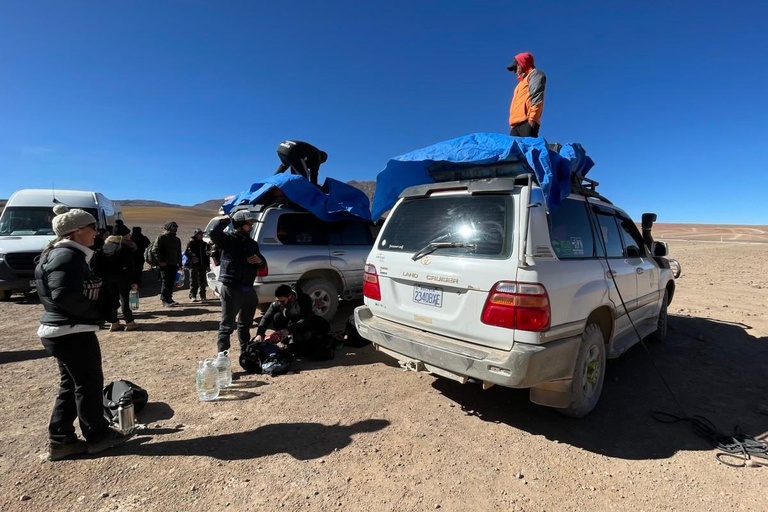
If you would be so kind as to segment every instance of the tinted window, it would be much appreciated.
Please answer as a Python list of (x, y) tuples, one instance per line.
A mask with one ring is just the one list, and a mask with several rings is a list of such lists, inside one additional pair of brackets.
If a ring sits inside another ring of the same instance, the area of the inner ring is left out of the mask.
[(550, 213), (550, 230), (552, 246), (557, 256), (562, 259), (579, 258), (588, 258), (594, 256), (594, 244), (592, 228), (588, 218), (585, 202), (569, 199), (565, 199), (560, 206)]
[(328, 245), (328, 235), (326, 224), (314, 216), (309, 214), (293, 214), (287, 213), (281, 215), (278, 220), (277, 231), (278, 240), (282, 243), (288, 245)]
[(597, 212), (596, 216), (601, 230), (607, 253), (608, 258), (620, 258), (624, 257), (621, 235), (617, 226), (614, 215), (600, 212)]
[[(637, 229), (637, 228), (631, 220), (623, 217), (617, 217), (619, 224), (625, 250), (624, 255), (627, 256), (632, 252), (634, 257), (645, 256), (644, 243)], [(635, 251), (630, 251), (628, 250), (633, 247)]]
[(405, 201), (396, 209), (379, 238), (379, 250), (415, 253), (433, 242), (461, 242), (475, 244), (476, 248), (449, 248), (439, 250), (438, 255), (455, 255), (469, 257), (507, 257), (511, 251), (511, 237), (507, 236), (512, 220), (512, 202), (510, 197), (498, 195), (478, 196), (461, 195), (413, 199)]
[(330, 240), (332, 245), (357, 245), (370, 246), (373, 242), (373, 238), (369, 227), (366, 223), (360, 222), (337, 222), (328, 224), (330, 235)]

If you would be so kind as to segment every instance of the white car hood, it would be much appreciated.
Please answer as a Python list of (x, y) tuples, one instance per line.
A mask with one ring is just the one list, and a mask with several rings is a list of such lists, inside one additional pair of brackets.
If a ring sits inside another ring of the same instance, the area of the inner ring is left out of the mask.
[(19, 252), (41, 252), (49, 242), (55, 238), (55, 236), (37, 235), (35, 236), (0, 236), (0, 254), (5, 254)]

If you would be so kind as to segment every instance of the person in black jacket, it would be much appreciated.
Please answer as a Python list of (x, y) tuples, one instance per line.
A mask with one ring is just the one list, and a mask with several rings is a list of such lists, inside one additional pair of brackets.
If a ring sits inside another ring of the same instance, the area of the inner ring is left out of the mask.
[(196, 303), (198, 288), (200, 293), (200, 300), (207, 301), (206, 294), (207, 281), (206, 274), (210, 269), (210, 260), (208, 252), (208, 245), (203, 239), (203, 231), (199, 229), (195, 229), (193, 234), (186, 246), (184, 254), (186, 258), (186, 266), (190, 271), (190, 291), (189, 296), (192, 301)]
[[(240, 210), (230, 216), (226, 215), (214, 218), (209, 231), (210, 237), (220, 251), (220, 269), (219, 280), (223, 285), (221, 291), (222, 315), (219, 330), (217, 344), (219, 352), (230, 349), (230, 336), (235, 328), (235, 319), (237, 316), (237, 329), (241, 352), (245, 349), (250, 339), (250, 331), (258, 304), (258, 297), (253, 287), (258, 271), (266, 268), (266, 262), (260, 252), (258, 243), (250, 237), (256, 219), (247, 211)], [(229, 233), (224, 232), (231, 220), (233, 231)]]
[(114, 234), (107, 238), (103, 247), (95, 253), (91, 263), (92, 270), (103, 280), (102, 293), (102, 299), (106, 304), (107, 312), (107, 319), (111, 324), (110, 331), (119, 331), (123, 329), (118, 320), (117, 311), (118, 307), (122, 306), (123, 317), (126, 323), (125, 328), (128, 332), (139, 328), (138, 324), (134, 320), (129, 303), (129, 291), (138, 289), (134, 267), (134, 255), (137, 246), (132, 242), (129, 228), (123, 224), (116, 224), (114, 228)]
[[(58, 460), (86, 453), (95, 454), (124, 442), (128, 437), (111, 429), (104, 415), (102, 391), (103, 387), (103, 375), (99, 343), (95, 333), (103, 319), (96, 305), (102, 282), (91, 272), (88, 263), (93, 253), (89, 248), (97, 236), (96, 221), (93, 216), (82, 210), (56, 205), (54, 209), (53, 229), (57, 237), (44, 250), (35, 271), (37, 293), (45, 309), (38, 332), (46, 352), (56, 359), (60, 375), (59, 391), (49, 423), (49, 460)], [(78, 419), (85, 443), (76, 436), (74, 419)]]
[(136, 246), (136, 250), (133, 255), (135, 276), (134, 281), (137, 285), (141, 285), (142, 276), (145, 260), (145, 252), (151, 241), (142, 232), (142, 228), (138, 226), (133, 226), (131, 234), (131, 240)]
[(327, 153), (306, 142), (290, 140), (287, 140), (280, 143), (277, 150), (278, 156), (281, 160), (281, 164), (274, 173), (277, 174), (284, 172), (290, 168), (292, 174), (302, 175), (317, 186), (319, 169), (321, 164), (326, 162), (328, 157)]
[(161, 285), (161, 296), (162, 304), (167, 307), (177, 305), (172, 296), (174, 288), (176, 275), (181, 266), (182, 260), (181, 242), (177, 236), (178, 224), (175, 222), (169, 222), (164, 225), (163, 231), (157, 238), (153, 247), (155, 255), (159, 263), (161, 276), (162, 280)]
[(255, 339), (256, 342), (264, 341), (267, 329), (272, 328), (284, 338), (290, 335), (292, 339), (290, 345), (296, 355), (313, 355), (318, 350), (324, 348), (319, 340), (330, 332), (330, 326), (326, 320), (314, 313), (311, 298), (306, 294), (293, 289), (287, 283), (278, 287), (275, 292), (276, 299), (261, 318)]

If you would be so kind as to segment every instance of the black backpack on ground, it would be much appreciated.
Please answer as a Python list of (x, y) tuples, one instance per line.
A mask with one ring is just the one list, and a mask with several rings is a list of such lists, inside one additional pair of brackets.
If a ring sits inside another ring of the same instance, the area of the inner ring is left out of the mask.
[(248, 373), (261, 374), (266, 374), (274, 376), (286, 373), (290, 368), (293, 358), (292, 351), (287, 349), (280, 350), (275, 343), (267, 342), (251, 342), (241, 354), (239, 358), (239, 362), (242, 368)]
[(370, 341), (362, 337), (357, 330), (354, 319), (354, 313), (349, 318), (345, 326), (344, 333), (344, 343), (348, 346), (356, 348), (360, 348), (368, 345)]
[(110, 422), (117, 421), (117, 417), (118, 405), (121, 398), (125, 396), (130, 396), (134, 409), (135, 414), (141, 411), (148, 402), (148, 392), (144, 389), (127, 380), (117, 380), (106, 385), (103, 391), (103, 397), (104, 415)]

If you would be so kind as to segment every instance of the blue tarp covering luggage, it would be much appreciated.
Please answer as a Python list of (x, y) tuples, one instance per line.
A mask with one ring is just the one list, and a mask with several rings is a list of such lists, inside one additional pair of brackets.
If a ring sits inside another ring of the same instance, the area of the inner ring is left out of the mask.
[(274, 175), (255, 183), (248, 189), (239, 193), (223, 205), (224, 212), (228, 213), (236, 206), (247, 204), (258, 204), (262, 202), (269, 202), (267, 199), (281, 193), (291, 202), (307, 210), (322, 220), (328, 222), (347, 220), (371, 221), (369, 202), (367, 196), (360, 190), (350, 185), (331, 178), (326, 178), (321, 189), (302, 176), (282, 173)]
[(492, 133), (475, 133), (443, 142), (391, 159), (378, 176), (371, 217), (376, 220), (393, 207), (402, 191), (411, 186), (435, 182), (429, 171), (435, 168), (446, 169), (453, 163), (460, 167), (472, 164), (480, 166), (511, 162), (523, 162), (533, 171), (542, 190), (547, 206), (550, 210), (557, 207), (570, 192), (570, 174), (585, 176), (594, 164), (579, 143), (565, 144), (558, 153), (549, 149), (545, 138), (524, 138)]

